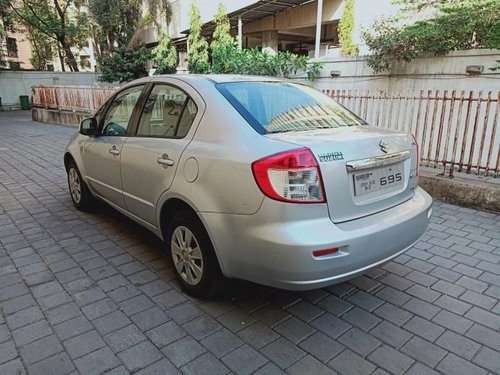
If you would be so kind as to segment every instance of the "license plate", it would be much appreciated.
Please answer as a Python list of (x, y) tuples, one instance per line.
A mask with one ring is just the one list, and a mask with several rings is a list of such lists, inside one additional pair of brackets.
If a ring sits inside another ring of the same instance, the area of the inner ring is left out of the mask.
[(404, 184), (404, 172), (403, 163), (400, 163), (392, 165), (368, 171), (353, 174), (354, 188), (354, 192), (356, 196), (379, 192), (381, 191), (385, 192), (399, 190)]

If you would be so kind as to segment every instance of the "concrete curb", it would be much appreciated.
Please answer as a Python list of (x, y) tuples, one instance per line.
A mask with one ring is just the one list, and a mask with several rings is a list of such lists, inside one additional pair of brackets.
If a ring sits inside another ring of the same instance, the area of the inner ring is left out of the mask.
[(419, 185), (423, 188), (435, 199), (440, 201), (465, 207), (472, 208), (495, 213), (500, 214), (500, 187), (495, 184), (481, 181), (476, 181), (460, 178), (452, 178), (441, 176), (436, 176), (426, 173), (419, 176)]

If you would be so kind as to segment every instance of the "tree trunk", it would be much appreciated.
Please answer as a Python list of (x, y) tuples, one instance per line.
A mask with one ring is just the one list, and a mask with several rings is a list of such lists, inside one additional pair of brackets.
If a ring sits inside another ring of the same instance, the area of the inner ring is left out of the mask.
[(58, 41), (57, 45), (57, 49), (59, 58), (61, 64), (61, 68), (62, 72), (65, 72), (65, 67), (64, 58), (61, 51), (60, 43)]
[(71, 71), (78, 72), (79, 70), (78, 65), (75, 58), (73, 53), (70, 48), (71, 47), (64, 42), (61, 42), (65, 56), (67, 64), (70, 66)]

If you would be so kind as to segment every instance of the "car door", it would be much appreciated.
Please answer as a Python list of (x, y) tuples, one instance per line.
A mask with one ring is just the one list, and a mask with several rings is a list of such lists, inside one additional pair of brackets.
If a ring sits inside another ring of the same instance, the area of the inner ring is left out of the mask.
[(115, 95), (107, 107), (100, 121), (100, 129), (99, 134), (95, 137), (90, 137), (86, 143), (82, 155), (84, 161), (86, 173), (86, 180), (93, 192), (110, 203), (122, 208), (124, 208), (124, 203), (122, 189), (120, 166), (122, 147), (128, 136), (128, 129), (133, 120), (134, 110), (145, 85), (140, 85), (127, 88)]
[(123, 146), (121, 155), (122, 161), (121, 168), (124, 197), (125, 203), (128, 211), (151, 225), (156, 226), (156, 205), (162, 193), (170, 188), (179, 163), (181, 155), (193, 136), (193, 132), (189, 132), (193, 123), (198, 121), (199, 110), (197, 105), (187, 92), (173, 85), (161, 83), (154, 85), (144, 105), (135, 136), (130, 137)]

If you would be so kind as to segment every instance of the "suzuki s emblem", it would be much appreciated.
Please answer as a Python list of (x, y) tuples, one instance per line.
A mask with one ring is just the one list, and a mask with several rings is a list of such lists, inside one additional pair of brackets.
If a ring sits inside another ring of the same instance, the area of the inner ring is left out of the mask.
[(383, 140), (381, 140), (379, 144), (379, 146), (382, 152), (387, 153), (388, 151), (389, 146), (388, 143)]

